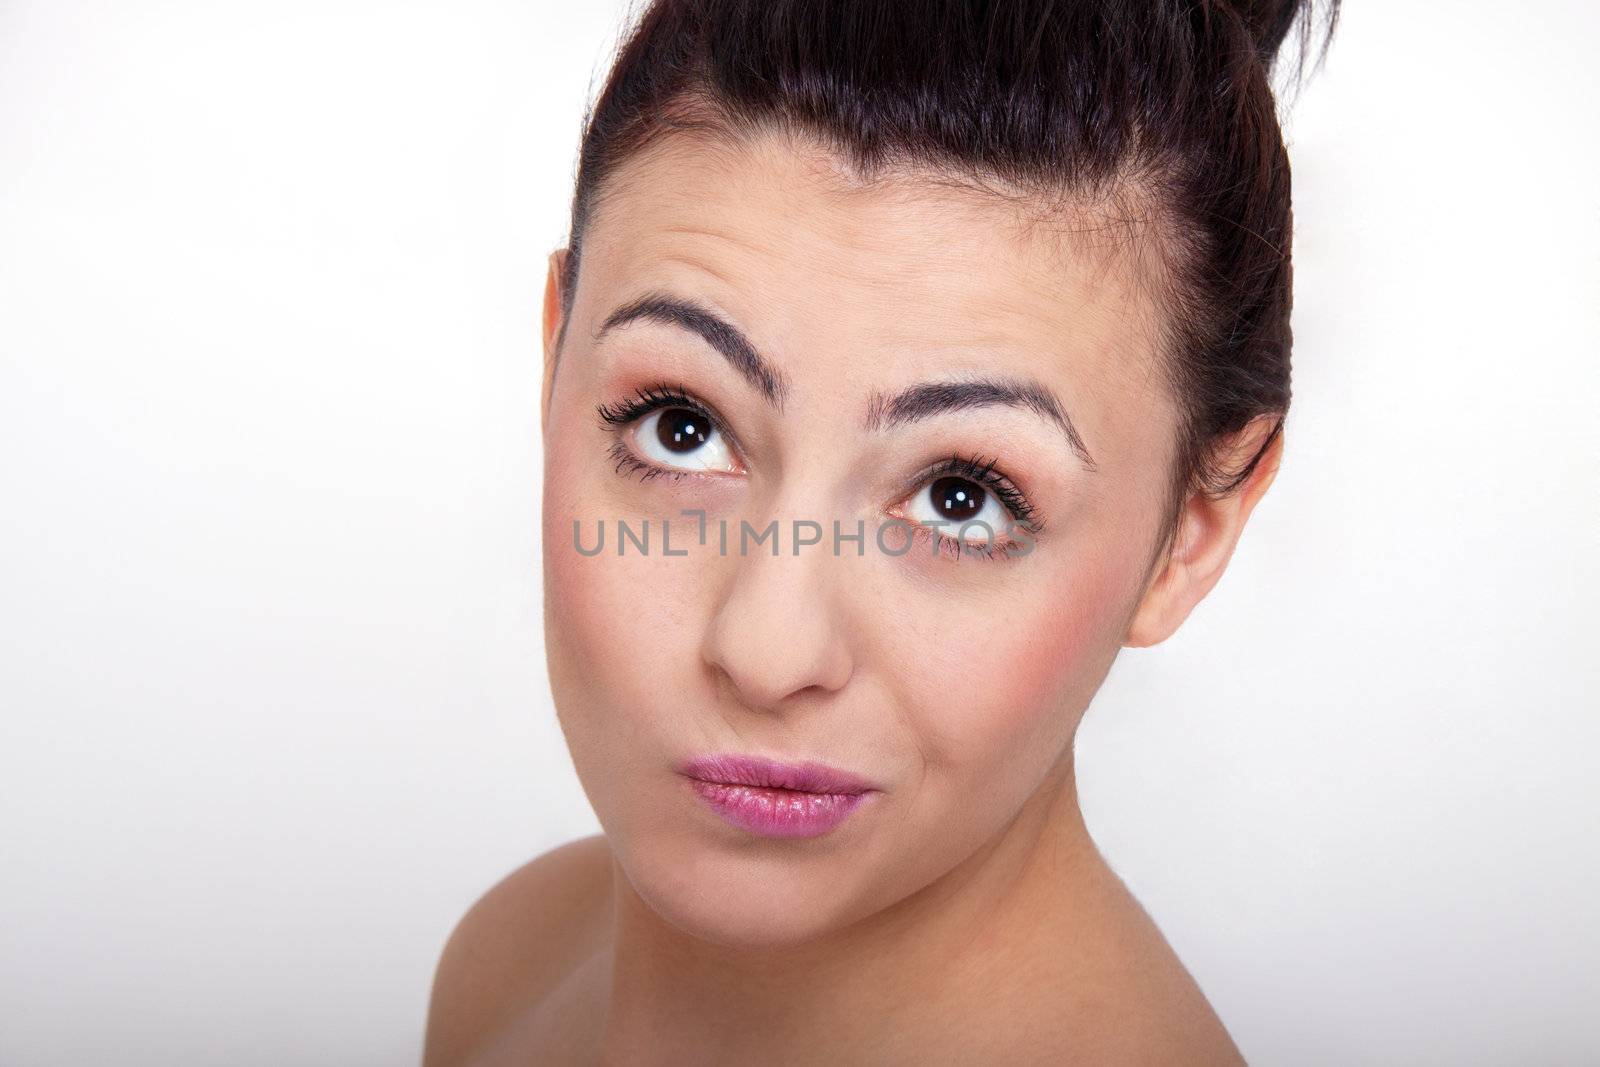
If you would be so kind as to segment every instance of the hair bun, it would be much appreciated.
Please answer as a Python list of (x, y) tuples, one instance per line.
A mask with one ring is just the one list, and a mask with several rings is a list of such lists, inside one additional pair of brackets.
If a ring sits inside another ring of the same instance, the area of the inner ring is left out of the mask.
[[(1301, 26), (1301, 64), (1310, 39), (1311, 15), (1316, 0), (1215, 0), (1219, 5), (1234, 11), (1245, 25), (1256, 45), (1257, 53), (1266, 70), (1273, 70), (1278, 53), (1291, 28), (1299, 21)], [(1324, 49), (1336, 25), (1339, 9), (1339, 0), (1329, 0), (1328, 26), (1324, 41)]]

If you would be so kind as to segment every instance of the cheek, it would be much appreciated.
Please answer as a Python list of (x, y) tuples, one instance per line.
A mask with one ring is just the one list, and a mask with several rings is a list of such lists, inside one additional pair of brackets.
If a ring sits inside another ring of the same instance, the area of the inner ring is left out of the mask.
[[(662, 726), (663, 695), (681, 687), (685, 665), (699, 662), (700, 600), (709, 586), (697, 572), (701, 552), (684, 557), (663, 555), (661, 514), (629, 514), (603, 490), (612, 471), (554, 453), (547, 462), (543, 516), (545, 642), (555, 706), (578, 765), (596, 759), (596, 750), (624, 744), (626, 749), (604, 754), (610, 766), (621, 766), (645, 746), (644, 737)], [(673, 551), (694, 547), (696, 531), (692, 521), (673, 523), (670, 545)], [(623, 521), (648, 545), (642, 554), (636, 541), (628, 540), (619, 554)]]
[[(640, 557), (631, 541), (624, 557), (615, 553), (617, 526), (609, 516), (604, 521), (605, 550), (597, 556), (583, 558), (574, 550), (571, 521), (551, 532), (560, 540), (553, 550), (547, 545), (545, 556), (547, 642), (563, 656), (583, 666), (586, 691), (638, 693), (642, 689), (667, 689), (681, 679), (653, 670), (663, 663), (676, 664), (680, 675), (687, 656), (698, 658), (698, 638), (704, 627), (695, 614), (696, 591), (704, 588), (690, 559), (659, 559), (661, 528), (653, 521), (649, 532), (651, 557)], [(581, 532), (586, 549), (594, 547), (598, 521), (584, 520)]]
[[(904, 676), (903, 705), (915, 719), (907, 725), (919, 736), (929, 782), (956, 782), (962, 791), (977, 789), (979, 780), (1006, 782), (1008, 789), (981, 788), (986, 795), (1016, 803), (1015, 792), (1025, 796), (1065, 751), (1083, 714), (1120, 647), (1116, 632), (1125, 587), (1123, 571), (1112, 561), (1080, 560), (1013, 586), (1010, 594), (982, 608), (967, 605), (954, 617), (949, 602), (914, 613), (914, 625), (898, 628), (896, 662), (918, 666)], [(960, 618), (960, 625), (938, 624), (953, 617)]]

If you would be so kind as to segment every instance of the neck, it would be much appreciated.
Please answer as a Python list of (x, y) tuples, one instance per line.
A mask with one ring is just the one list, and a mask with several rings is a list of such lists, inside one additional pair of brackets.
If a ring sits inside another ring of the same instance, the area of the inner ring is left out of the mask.
[(681, 1049), (686, 1060), (755, 1055), (788, 1037), (821, 1054), (817, 1042), (857, 1049), (892, 1017), (895, 1030), (931, 1035), (959, 1004), (957, 1020), (970, 1024), (974, 1004), (1003, 1007), (1011, 995), (1026, 996), (1042, 966), (1059, 967), (1062, 945), (1075, 943), (1071, 932), (1091, 923), (1105, 867), (1083, 826), (1070, 754), (1005, 828), (952, 870), (909, 897), (860, 921), (805, 944), (769, 949), (732, 948), (695, 939), (661, 920), (636, 894), (614, 861), (614, 936), (607, 978), (611, 987), (603, 1043), (609, 1057), (623, 1063), (641, 1049), (655, 1056)]

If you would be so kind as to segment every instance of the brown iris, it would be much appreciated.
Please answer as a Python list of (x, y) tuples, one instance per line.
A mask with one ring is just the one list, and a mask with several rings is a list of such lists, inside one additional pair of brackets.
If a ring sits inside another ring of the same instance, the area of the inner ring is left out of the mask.
[(953, 476), (946, 476), (935, 480), (930, 487), (929, 492), (933, 505), (941, 517), (957, 523), (969, 520), (981, 511), (986, 495), (982, 487), (967, 479)]
[(664, 409), (657, 421), (656, 434), (663, 447), (674, 453), (685, 453), (693, 451), (708, 440), (712, 429), (710, 424), (701, 414), (682, 408)]

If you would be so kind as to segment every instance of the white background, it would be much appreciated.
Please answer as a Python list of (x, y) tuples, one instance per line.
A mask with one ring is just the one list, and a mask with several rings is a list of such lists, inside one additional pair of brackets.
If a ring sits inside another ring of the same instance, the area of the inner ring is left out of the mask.
[[(621, 9), (613, 3), (0, 1), (0, 1064), (405, 1064), (418, 1058), (431, 972), (447, 931), (481, 890), (535, 853), (598, 829), (568, 761), (544, 677), (538, 566), (537, 322), (546, 252), (562, 243), (582, 107), (607, 58)], [(1169, 936), (1255, 1064), (1568, 1064), (1600, 1062), (1600, 700), (1600, 207), (1594, 4), (1350, 2), (1327, 65), (1286, 108), (1296, 193), (1296, 371), (1285, 464), (1220, 585), (1173, 641), (1120, 659), (1082, 730), (1080, 768), (1087, 818), (1105, 852)]]

